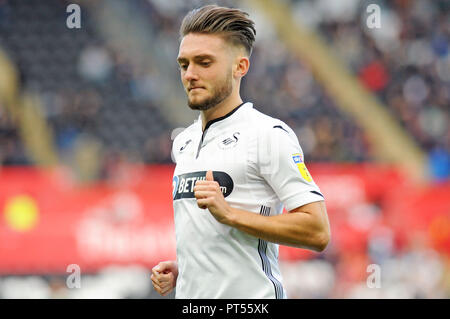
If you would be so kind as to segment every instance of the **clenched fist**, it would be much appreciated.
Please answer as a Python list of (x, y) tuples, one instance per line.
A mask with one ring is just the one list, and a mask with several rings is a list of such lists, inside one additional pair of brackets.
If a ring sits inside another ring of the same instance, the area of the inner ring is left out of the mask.
[(222, 223), (227, 224), (232, 214), (232, 208), (229, 206), (224, 197), (222, 191), (218, 182), (214, 181), (212, 171), (208, 170), (206, 174), (206, 180), (197, 180), (194, 187), (194, 195), (197, 200), (198, 207), (205, 209), (207, 208), (210, 212), (218, 221)]
[(178, 264), (174, 261), (165, 261), (160, 263), (152, 268), (152, 273), (151, 278), (154, 288), (160, 295), (165, 296), (169, 294), (173, 289), (176, 285), (176, 281), (178, 276)]

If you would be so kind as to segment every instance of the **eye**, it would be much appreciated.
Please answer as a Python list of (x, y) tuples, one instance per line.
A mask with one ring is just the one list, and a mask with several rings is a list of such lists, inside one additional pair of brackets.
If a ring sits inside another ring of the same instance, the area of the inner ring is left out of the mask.
[(200, 65), (204, 67), (208, 67), (211, 63), (212, 62), (201, 62)]
[(187, 70), (188, 65), (186, 64), (179, 64), (178, 67), (180, 70), (185, 70), (183, 71)]

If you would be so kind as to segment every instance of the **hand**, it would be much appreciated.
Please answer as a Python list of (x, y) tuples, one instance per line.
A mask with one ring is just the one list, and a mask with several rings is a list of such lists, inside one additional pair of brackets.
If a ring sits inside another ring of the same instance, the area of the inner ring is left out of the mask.
[(165, 296), (169, 294), (173, 289), (176, 285), (176, 282), (178, 274), (178, 267), (176, 261), (165, 261), (160, 263), (152, 268), (152, 273), (151, 278), (154, 288), (160, 295)]
[(219, 182), (214, 181), (212, 171), (207, 171), (206, 176), (206, 180), (197, 180), (194, 187), (194, 195), (197, 200), (198, 207), (204, 209), (208, 208), (211, 214), (220, 222), (226, 224), (228, 223), (232, 213), (232, 209), (225, 200), (222, 192), (218, 183)]

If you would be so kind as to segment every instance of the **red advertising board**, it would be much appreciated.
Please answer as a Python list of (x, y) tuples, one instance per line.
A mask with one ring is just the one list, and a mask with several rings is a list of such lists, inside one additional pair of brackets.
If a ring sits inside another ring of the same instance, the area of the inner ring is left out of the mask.
[[(86, 185), (78, 185), (67, 171), (61, 168), (48, 170), (28, 167), (1, 168), (0, 176), (0, 274), (65, 273), (68, 264), (77, 264), (86, 272), (93, 272), (109, 264), (121, 265), (136, 264), (152, 267), (159, 261), (176, 258), (176, 250), (172, 203), (172, 165), (153, 165), (149, 166), (124, 166), (116, 177), (104, 182), (97, 182)], [(329, 248), (337, 252), (366, 250), (369, 237), (386, 227), (394, 232), (400, 243), (418, 232), (425, 235), (436, 249), (450, 254), (450, 200), (450, 183), (431, 186), (413, 186), (395, 168), (365, 164), (346, 165), (310, 164), (309, 170), (325, 196), (332, 234), (332, 241)], [(280, 246), (280, 259), (310, 258), (316, 254), (302, 249)]]

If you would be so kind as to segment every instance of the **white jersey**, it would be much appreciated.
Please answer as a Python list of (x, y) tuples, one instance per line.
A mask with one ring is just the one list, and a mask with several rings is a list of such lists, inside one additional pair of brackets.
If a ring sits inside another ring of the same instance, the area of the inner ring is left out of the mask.
[(219, 298), (287, 298), (278, 264), (278, 245), (258, 238), (232, 227), (218, 222), (207, 209), (200, 209), (194, 196), (193, 188), (196, 180), (204, 180), (207, 171), (211, 169), (215, 181), (219, 183), (227, 203), (232, 207), (267, 216), (282, 214), (283, 206), (289, 211), (305, 204), (325, 200), (304, 165), (303, 154), (296, 135), (284, 122), (266, 115), (254, 109), (252, 103), (243, 103), (225, 116), (208, 122), (203, 133), (201, 117), (176, 137), (173, 143), (172, 153), (176, 162), (173, 180), (173, 201), (179, 274), (176, 285), (176, 297), (185, 299), (200, 298), (214, 299)]

